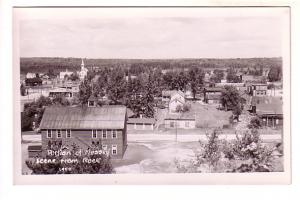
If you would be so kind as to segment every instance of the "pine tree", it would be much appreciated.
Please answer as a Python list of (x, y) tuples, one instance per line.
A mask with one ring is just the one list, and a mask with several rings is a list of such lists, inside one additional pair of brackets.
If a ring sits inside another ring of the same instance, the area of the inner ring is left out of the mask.
[(91, 82), (86, 79), (81, 83), (81, 85), (79, 87), (79, 100), (82, 106), (83, 105), (87, 105), (88, 101), (88, 100), (92, 94)]
[(148, 81), (144, 89), (144, 94), (142, 100), (142, 105), (141, 109), (144, 116), (149, 117), (154, 117), (155, 112), (154, 107), (154, 94), (153, 79), (151, 75), (152, 74), (149, 74)]
[(110, 78), (108, 84), (108, 93), (109, 99), (110, 99), (112, 104), (116, 105), (121, 104), (123, 103), (126, 92), (126, 83), (123, 70), (120, 68), (115, 68), (110, 74)]

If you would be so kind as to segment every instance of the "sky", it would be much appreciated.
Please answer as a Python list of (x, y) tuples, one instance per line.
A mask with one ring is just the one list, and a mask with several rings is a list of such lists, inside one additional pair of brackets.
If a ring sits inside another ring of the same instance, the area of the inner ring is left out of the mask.
[(286, 23), (287, 11), (283, 9), (233, 8), (193, 8), (146, 9), (138, 8), (134, 9), (98, 8), (59, 8), (21, 8), (15, 11), (18, 27), (20, 57), (71, 57), (94, 58), (122, 58), (145, 59), (186, 58), (237, 58), (260, 57), (278, 57), (282, 56), (283, 23)]

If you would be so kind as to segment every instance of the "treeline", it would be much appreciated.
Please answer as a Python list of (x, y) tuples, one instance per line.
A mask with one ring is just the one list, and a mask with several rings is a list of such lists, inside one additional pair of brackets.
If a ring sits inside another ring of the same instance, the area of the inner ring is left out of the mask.
[[(137, 76), (133, 76), (128, 71), (121, 68), (116, 68), (112, 69), (108, 68), (104, 68), (99, 71), (89, 71), (87, 77), (84, 82), (82, 82), (79, 88), (79, 102), (86, 105), (90, 97), (102, 98), (106, 97), (109, 101), (104, 103), (116, 105), (125, 105), (133, 111), (135, 116), (154, 117), (154, 109), (157, 104), (155, 100), (157, 97), (161, 97), (162, 90), (181, 90), (183, 91), (190, 90), (195, 98), (197, 92), (199, 92), (203, 86), (204, 72), (201, 68), (192, 68), (187, 71), (171, 71), (164, 74), (159, 69), (150, 69), (145, 71)], [(129, 76), (125, 76), (127, 72)]]
[[(110, 68), (121, 67), (130, 70), (131, 74), (139, 74), (139, 72), (143, 71), (147, 68), (174, 69), (181, 69), (183, 68), (188, 69), (192, 67), (196, 67), (204, 69), (226, 69), (230, 67), (247, 69), (250, 68), (260, 68), (261, 65), (265, 68), (282, 67), (282, 59), (277, 57), (275, 58), (247, 58), (225, 59), (156, 59), (84, 59), (85, 65), (88, 69), (97, 68), (101, 68), (106, 67)], [(81, 58), (71, 58), (49, 57), (34, 57), (32, 58), (21, 58), (20, 61), (21, 73), (33, 72), (38, 73), (45, 73), (49, 71), (49, 69), (53, 69), (56, 74), (67, 69), (71, 71), (75, 71), (80, 69)]]

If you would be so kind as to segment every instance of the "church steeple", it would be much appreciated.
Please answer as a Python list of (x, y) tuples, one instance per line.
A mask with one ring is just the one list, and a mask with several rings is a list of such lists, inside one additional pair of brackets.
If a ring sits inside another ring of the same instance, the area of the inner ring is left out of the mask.
[(84, 62), (82, 58), (81, 69), (82, 70), (84, 70)]

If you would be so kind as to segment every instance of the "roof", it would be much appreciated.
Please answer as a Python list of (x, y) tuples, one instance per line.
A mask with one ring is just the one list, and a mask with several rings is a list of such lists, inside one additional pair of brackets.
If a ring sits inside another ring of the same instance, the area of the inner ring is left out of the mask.
[(214, 87), (216, 88), (212, 88), (208, 87), (210, 88), (204, 88), (204, 91), (207, 92), (222, 92), (223, 90), (223, 88), (218, 88)]
[(177, 114), (168, 114), (165, 118), (165, 120), (191, 120), (195, 121), (195, 115), (185, 114), (187, 115), (183, 114), (181, 116)]
[(182, 99), (178, 98), (174, 98), (170, 100), (169, 104), (175, 101), (177, 104), (177, 100), (178, 101), (183, 104), (185, 103)]
[(282, 103), (282, 99), (281, 97), (265, 96), (253, 96), (251, 100), (251, 105), (253, 106), (257, 106), (259, 104), (274, 104), (281, 105)]
[(256, 96), (252, 98), (251, 104), (252, 106), (256, 106), (256, 112), (258, 115), (279, 114), (279, 115), (283, 114), (282, 105), (283, 107), (282, 100), (280, 97), (269, 97), (271, 96), (263, 97), (256, 97)]
[(81, 107), (47, 107), (43, 115), (42, 120), (40, 124), (40, 129), (123, 129), (125, 121), (126, 113), (126, 106), (114, 106), (92, 107), (85, 107), (79, 106)]
[(139, 123), (150, 124), (155, 124), (155, 119), (153, 118), (128, 118), (127, 124)]
[(218, 87), (232, 86), (237, 87), (244, 87), (245, 85), (245, 83), (215, 83), (215, 86)]
[(258, 104), (256, 107), (256, 113), (259, 115), (281, 115), (283, 114), (282, 105), (274, 104)]
[(163, 90), (162, 92), (162, 96), (170, 96), (170, 98), (173, 94), (174, 96), (174, 93), (177, 93), (184, 97), (184, 93), (182, 91), (178, 90)]
[(72, 92), (72, 90), (71, 89), (63, 88), (56, 88), (51, 90), (48, 92), (55, 93), (61, 93), (68, 92)]
[(28, 146), (28, 151), (41, 151), (42, 149), (42, 145), (32, 145)]
[(127, 108), (127, 116), (130, 117), (135, 115), (135, 113), (129, 108)]
[(221, 94), (207, 94), (206, 97), (206, 99), (211, 100), (220, 100), (221, 96)]
[(98, 101), (98, 98), (92, 95), (91, 95), (88, 100), (89, 101)]

